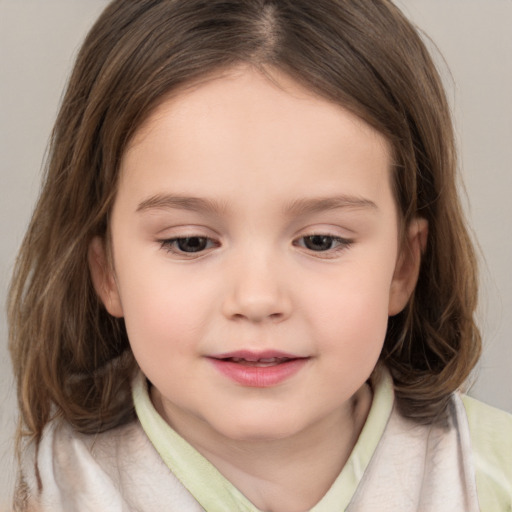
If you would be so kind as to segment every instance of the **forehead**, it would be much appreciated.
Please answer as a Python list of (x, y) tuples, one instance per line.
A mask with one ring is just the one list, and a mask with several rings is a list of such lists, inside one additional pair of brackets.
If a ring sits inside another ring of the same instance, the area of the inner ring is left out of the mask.
[(268, 76), (248, 66), (241, 66), (207, 78), (172, 94), (159, 105), (135, 134), (124, 156), (121, 168), (121, 182), (136, 182), (139, 189), (150, 189), (152, 181), (158, 177), (169, 189), (197, 187), (202, 183), (212, 192), (221, 184), (225, 190), (258, 187), (263, 180), (268, 189), (281, 190), (285, 182), (290, 195), (315, 184), (317, 195), (328, 195), (333, 184), (343, 179), (346, 183), (373, 175), (371, 179), (361, 179), (359, 185), (368, 190), (353, 191), (347, 190), (342, 193), (379, 195), (379, 187), (390, 182), (390, 148), (386, 138), (363, 121), (340, 106), (314, 94), (283, 73), (275, 70)]
[[(338, 104), (314, 93), (277, 68), (267, 67), (260, 70), (248, 64), (241, 64), (237, 66), (210, 73), (172, 91), (160, 101), (136, 132), (129, 145), (128, 150), (147, 136), (165, 118), (174, 118), (184, 129), (188, 127), (182, 123), (185, 119), (194, 125), (195, 130), (199, 129), (205, 121), (218, 114), (216, 121), (223, 119), (226, 123), (240, 121), (247, 126), (261, 113), (269, 110), (271, 114), (267, 120), (267, 129), (272, 129), (273, 121), (277, 121), (282, 114), (289, 118), (295, 111), (302, 124), (314, 123), (312, 127), (321, 129), (320, 135), (326, 134), (332, 126), (330, 122), (338, 124), (343, 115), (345, 123), (376, 139), (387, 148), (389, 144), (385, 137), (362, 120)], [(293, 130), (297, 125), (289, 124), (288, 129)]]

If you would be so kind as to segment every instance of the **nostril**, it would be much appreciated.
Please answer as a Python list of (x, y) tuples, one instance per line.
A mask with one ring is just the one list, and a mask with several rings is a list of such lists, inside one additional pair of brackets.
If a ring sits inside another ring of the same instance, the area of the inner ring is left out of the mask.
[(287, 316), (284, 311), (268, 312), (268, 310), (264, 308), (259, 309), (253, 308), (246, 308), (243, 310), (239, 309), (237, 312), (232, 311), (232, 312), (225, 311), (226, 316), (230, 319), (236, 321), (246, 321), (255, 323), (268, 322), (278, 322), (283, 320)]

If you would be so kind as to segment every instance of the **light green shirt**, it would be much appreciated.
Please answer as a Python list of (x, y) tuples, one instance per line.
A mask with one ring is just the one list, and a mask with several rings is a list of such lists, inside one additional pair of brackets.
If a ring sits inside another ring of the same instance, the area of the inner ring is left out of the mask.
[[(143, 428), (158, 452), (166, 464), (207, 512), (224, 512), (228, 510), (248, 512), (261, 512), (210, 463), (168, 425), (152, 406), (144, 380), (139, 378), (134, 385), (133, 394), (136, 411)], [(374, 452), (385, 429), (393, 404), (393, 391), (391, 378), (386, 373), (379, 386), (374, 391), (374, 399), (366, 422), (349, 459), (338, 477), (330, 489), (320, 502), (312, 508), (310, 512), (331, 512), (335, 510), (343, 510), (347, 507)]]
[(467, 413), (473, 450), (473, 457), (476, 473), (476, 480), (481, 511), (512, 511), (512, 416), (498, 409), (491, 407), (468, 396), (463, 396), (462, 399)]
[[(247, 512), (261, 512), (208, 461), (170, 427), (156, 411), (150, 400), (145, 379), (142, 375), (134, 382), (133, 394), (137, 415), (146, 434), (165, 463), (203, 508), (209, 512), (224, 512), (228, 510)], [(465, 396), (460, 410), (466, 410), (473, 451), (471, 457), (473, 468), (466, 472), (470, 488), (475, 476), (480, 510), (485, 512), (512, 511), (512, 416)], [(392, 379), (387, 372), (381, 372), (380, 379), (372, 383), (374, 395), (369, 415), (357, 442), (345, 466), (326, 495), (312, 508), (310, 512), (328, 512), (348, 510), (370, 462), (376, 451), (393, 411), (394, 396)], [(461, 451), (471, 451), (468, 440), (468, 446)], [(396, 453), (397, 460), (401, 458), (401, 453)], [(406, 425), (406, 430), (415, 429)]]

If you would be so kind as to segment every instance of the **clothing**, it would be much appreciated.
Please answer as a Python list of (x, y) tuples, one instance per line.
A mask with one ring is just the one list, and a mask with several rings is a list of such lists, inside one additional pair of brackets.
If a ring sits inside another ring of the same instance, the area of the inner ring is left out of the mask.
[[(373, 383), (374, 396), (369, 415), (350, 458), (331, 488), (311, 512), (366, 512), (376, 510), (383, 512), (454, 512), (491, 512), (512, 511), (512, 416), (471, 399), (454, 394), (451, 398), (444, 424), (433, 426), (419, 425), (401, 416), (395, 407), (392, 382), (388, 374), (383, 372)], [(27, 510), (39, 512), (156, 512), (160, 511), (193, 512), (260, 512), (202, 456), (172, 429), (158, 414), (151, 403), (144, 378), (140, 375), (134, 383), (133, 392), (138, 421), (95, 436), (77, 434), (66, 422), (54, 422), (46, 428), (37, 457), (43, 492), (39, 494), (34, 468), (35, 452), (33, 448), (27, 454), (23, 468), (29, 506)]]

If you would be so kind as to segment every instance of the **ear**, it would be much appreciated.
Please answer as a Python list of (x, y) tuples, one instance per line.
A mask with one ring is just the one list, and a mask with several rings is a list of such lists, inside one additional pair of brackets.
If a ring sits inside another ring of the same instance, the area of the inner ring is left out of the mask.
[(398, 257), (390, 289), (389, 306), (388, 311), (389, 317), (399, 313), (404, 309), (412, 294), (417, 283), (422, 255), (426, 247), (428, 231), (428, 223), (426, 219), (420, 218), (416, 218), (412, 220), (407, 229), (406, 239), (403, 244)]
[(115, 317), (123, 317), (123, 311), (119, 293), (113, 269), (107, 256), (104, 240), (99, 237), (94, 237), (89, 246), (88, 255), (88, 259), (89, 267), (94, 288), (108, 312)]

